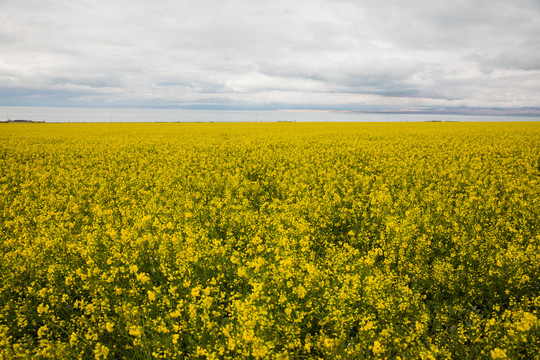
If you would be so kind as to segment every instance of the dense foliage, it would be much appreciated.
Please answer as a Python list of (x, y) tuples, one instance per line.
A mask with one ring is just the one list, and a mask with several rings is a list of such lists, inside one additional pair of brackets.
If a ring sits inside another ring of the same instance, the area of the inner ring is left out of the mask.
[(278, 124), (4, 124), (0, 132), (0, 358), (198, 358), (353, 359), (364, 358), (417, 359), (537, 358), (540, 351), (540, 127), (538, 123)]

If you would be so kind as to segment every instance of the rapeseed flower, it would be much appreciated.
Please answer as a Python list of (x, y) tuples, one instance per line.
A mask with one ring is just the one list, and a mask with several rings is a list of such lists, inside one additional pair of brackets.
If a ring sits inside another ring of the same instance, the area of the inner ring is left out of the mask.
[(44, 127), (7, 126), (0, 134), (0, 358), (186, 358), (199, 356), (211, 359), (263, 358), (450, 358), (534, 358), (540, 351), (538, 278), (540, 273), (539, 192), (540, 127), (533, 123), (405, 124), (99, 124), (56, 124)]

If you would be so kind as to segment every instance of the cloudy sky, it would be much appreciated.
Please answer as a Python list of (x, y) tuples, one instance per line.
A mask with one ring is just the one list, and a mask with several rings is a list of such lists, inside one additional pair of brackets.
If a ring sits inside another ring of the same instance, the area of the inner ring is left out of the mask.
[(0, 105), (100, 106), (105, 107), (135, 106), (197, 108), (264, 109), (414, 110), (464, 107), (473, 108), (519, 108), (540, 106), (540, 0), (225, 0), (0, 0)]

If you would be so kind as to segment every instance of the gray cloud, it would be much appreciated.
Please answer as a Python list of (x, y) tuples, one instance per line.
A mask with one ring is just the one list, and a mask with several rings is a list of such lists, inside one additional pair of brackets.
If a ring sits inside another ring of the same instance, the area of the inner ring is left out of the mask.
[(540, 46), (536, 37), (540, 30), (540, 8), (538, 1), (528, 0), (505, 1), (497, 0), (409, 1), (406, 6), (399, 0), (305, 0), (264, 2), (243, 0), (221, 1), (140, 1), (112, 0), (105, 2), (86, 0), (3, 0), (0, 4), (0, 85), (4, 94), (3, 103), (33, 105), (36, 98), (27, 94), (41, 94), (41, 104), (47, 100), (54, 105), (128, 106), (210, 106), (262, 108), (275, 107), (351, 108), (464, 107), (518, 107), (537, 106), (540, 95)]

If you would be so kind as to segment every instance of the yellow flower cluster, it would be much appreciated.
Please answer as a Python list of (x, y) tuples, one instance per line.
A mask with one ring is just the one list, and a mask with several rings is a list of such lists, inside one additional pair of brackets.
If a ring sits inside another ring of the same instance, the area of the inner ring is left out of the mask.
[(0, 358), (185, 359), (363, 359), (534, 359), (540, 352), (540, 125), (532, 123), (312, 124), (6, 124), (0, 131)]

